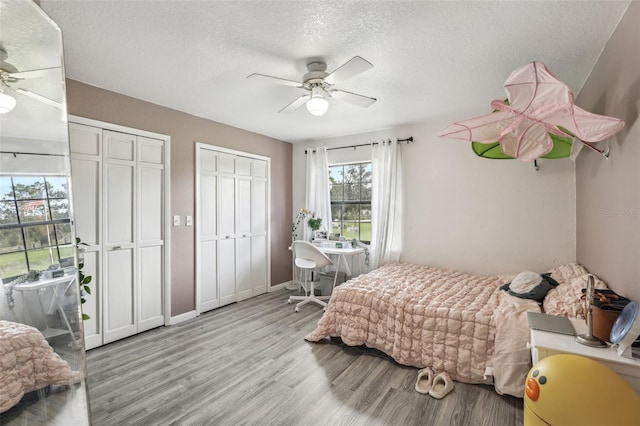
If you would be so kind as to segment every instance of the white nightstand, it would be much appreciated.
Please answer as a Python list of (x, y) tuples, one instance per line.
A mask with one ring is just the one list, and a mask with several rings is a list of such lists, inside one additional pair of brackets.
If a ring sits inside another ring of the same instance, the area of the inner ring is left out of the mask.
[[(640, 393), (640, 360), (631, 359), (619, 356), (614, 348), (610, 347), (602, 348), (595, 348), (580, 344), (575, 341), (573, 336), (530, 329), (530, 346), (532, 357), (532, 363), (535, 364), (540, 360), (555, 354), (572, 354), (581, 355), (595, 360), (607, 366), (616, 372), (632, 386), (639, 395)], [(584, 320), (576, 319), (570, 319), (577, 334), (582, 334), (587, 332), (586, 324)]]

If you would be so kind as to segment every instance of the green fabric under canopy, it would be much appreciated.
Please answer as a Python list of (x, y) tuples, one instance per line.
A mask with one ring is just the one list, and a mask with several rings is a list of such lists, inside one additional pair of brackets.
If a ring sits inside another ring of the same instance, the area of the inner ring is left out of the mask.
[[(491, 159), (514, 159), (514, 158), (503, 153), (499, 142), (487, 143), (481, 143), (473, 141), (470, 143), (475, 154), (481, 157)], [(550, 133), (549, 133), (554, 145), (552, 151), (540, 158), (556, 159), (570, 157), (572, 142), (572, 137), (566, 136), (560, 136)]]

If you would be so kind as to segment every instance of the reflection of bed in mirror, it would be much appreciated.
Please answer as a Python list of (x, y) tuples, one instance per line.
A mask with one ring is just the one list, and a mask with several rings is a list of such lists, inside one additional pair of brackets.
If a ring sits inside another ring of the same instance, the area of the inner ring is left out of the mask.
[(69, 276), (45, 279), (37, 277), (39, 271), (60, 269), (63, 258), (74, 258), (75, 240), (71, 203), (72, 197), (62, 40), (60, 29), (33, 1), (17, 0), (0, 0), (0, 81), (4, 105), (0, 118), (0, 424), (7, 424), (90, 424), (88, 408), (79, 288), (75, 270), (68, 270)]
[(48, 343), (43, 334), (33, 327), (18, 323), (0, 320), (0, 390), (0, 413), (6, 412), (18, 404), (25, 394), (36, 391), (41, 393), (50, 392), (50, 385), (58, 385), (66, 390), (74, 391), (76, 383), (81, 381), (81, 373), (77, 371), (72, 371), (68, 363), (57, 354)]

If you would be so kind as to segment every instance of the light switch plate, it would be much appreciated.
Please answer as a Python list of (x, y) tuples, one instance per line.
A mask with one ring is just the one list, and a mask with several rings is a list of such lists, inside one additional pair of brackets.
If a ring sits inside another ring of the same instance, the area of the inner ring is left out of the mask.
[(176, 226), (180, 226), (181, 222), (180, 220), (180, 216), (178, 215), (174, 215), (173, 218), (173, 225)]
[(192, 226), (193, 224), (193, 217), (189, 215), (185, 216), (185, 225), (188, 226)]

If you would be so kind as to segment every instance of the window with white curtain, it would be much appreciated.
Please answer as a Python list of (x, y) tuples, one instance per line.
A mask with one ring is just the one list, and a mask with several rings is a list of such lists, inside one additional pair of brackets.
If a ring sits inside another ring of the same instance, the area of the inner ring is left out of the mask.
[(329, 170), (332, 218), (332, 234), (339, 234), (349, 240), (354, 238), (369, 244), (371, 237), (371, 211), (372, 175), (371, 162), (360, 162), (356, 163), (329, 165)]
[(0, 277), (6, 282), (31, 270), (45, 270), (49, 265), (59, 263), (60, 259), (74, 256), (69, 210), (68, 179), (64, 176), (14, 176), (2, 175), (0, 179)]

